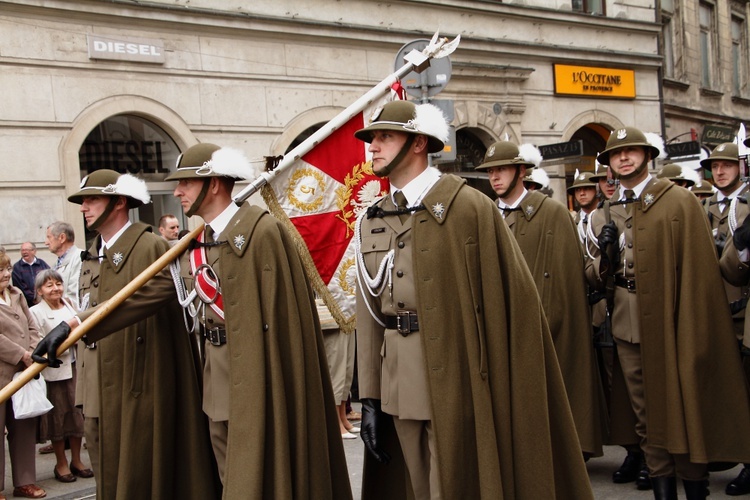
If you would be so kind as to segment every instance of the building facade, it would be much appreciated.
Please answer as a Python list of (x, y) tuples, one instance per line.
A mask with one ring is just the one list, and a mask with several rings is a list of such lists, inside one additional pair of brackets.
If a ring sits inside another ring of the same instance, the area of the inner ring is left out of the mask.
[[(429, 39), (435, 31), (450, 38), (461, 35), (461, 44), (450, 58), (449, 83), (432, 100), (446, 101), (456, 134), (454, 158), (435, 158), (441, 169), (462, 174), (477, 188), (488, 189), (487, 180), (474, 172), (490, 143), (502, 139), (550, 147), (543, 165), (551, 175), (553, 196), (565, 201), (565, 187), (576, 169), (593, 171), (595, 154), (603, 148), (610, 131), (629, 124), (657, 134), (664, 130), (664, 107), (668, 110), (670, 132), (687, 126), (690, 98), (681, 87), (668, 89), (675, 102), (667, 106), (661, 92), (662, 9), (657, 12), (651, 0), (522, 0), (507, 2), (483, 0), (304, 1), (249, 2), (242, 0), (0, 0), (0, 148), (4, 155), (0, 193), (7, 215), (0, 224), (0, 242), (14, 255), (24, 240), (42, 244), (46, 226), (59, 218), (73, 223), (81, 241), (85, 229), (77, 206), (65, 201), (86, 174), (98, 168), (111, 168), (145, 178), (155, 201), (133, 215), (152, 224), (165, 212), (183, 216), (171, 193), (174, 185), (163, 181), (180, 152), (199, 141), (240, 148), (251, 160), (285, 153), (295, 143), (332, 118), (394, 70), (398, 51), (411, 41)], [(683, 53), (685, 72), (692, 67), (694, 55)], [(720, 121), (712, 112), (709, 98), (705, 111), (707, 119)], [(725, 94), (727, 116), (735, 101)], [(40, 251), (39, 255), (53, 263), (52, 257)]]

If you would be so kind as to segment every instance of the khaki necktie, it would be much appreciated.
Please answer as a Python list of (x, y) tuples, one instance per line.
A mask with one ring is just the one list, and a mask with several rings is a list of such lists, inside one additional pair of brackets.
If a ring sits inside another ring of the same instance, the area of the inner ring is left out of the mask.
[[(407, 206), (406, 198), (402, 191), (397, 191), (394, 195), (394, 199), (399, 210), (406, 210)], [(398, 216), (403, 225), (408, 219), (410, 215), (409, 213), (400, 213)]]
[(213, 243), (215, 240), (214, 235), (214, 231), (209, 224), (205, 224), (204, 231), (204, 242), (207, 243)]
[[(624, 192), (626, 200), (635, 200), (635, 194), (633, 190), (628, 189), (624, 191)], [(632, 208), (634, 201), (633, 202), (629, 202), (625, 204), (626, 210), (629, 216), (632, 212)]]

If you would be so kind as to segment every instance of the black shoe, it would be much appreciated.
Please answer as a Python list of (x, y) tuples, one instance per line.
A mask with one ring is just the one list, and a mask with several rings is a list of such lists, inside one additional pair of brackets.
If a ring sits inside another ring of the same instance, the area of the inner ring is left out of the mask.
[(652, 484), (648, 469), (644, 464), (642, 469), (640, 470), (638, 475), (635, 481), (637, 489), (643, 491), (652, 489)]
[(736, 478), (729, 483), (726, 487), (725, 492), (727, 495), (734, 496), (742, 495), (750, 493), (750, 469), (746, 465)]
[(673, 475), (672, 477), (667, 477), (651, 478), (652, 485), (653, 487), (655, 500), (677, 500), (676, 485), (676, 479)]
[(708, 480), (690, 481), (683, 479), (683, 484), (685, 491), (687, 500), (705, 500), (709, 494), (708, 484), (709, 484)]
[(644, 457), (641, 452), (631, 452), (629, 451), (622, 464), (618, 470), (613, 473), (613, 483), (625, 483), (632, 482), (636, 480), (643, 466)]

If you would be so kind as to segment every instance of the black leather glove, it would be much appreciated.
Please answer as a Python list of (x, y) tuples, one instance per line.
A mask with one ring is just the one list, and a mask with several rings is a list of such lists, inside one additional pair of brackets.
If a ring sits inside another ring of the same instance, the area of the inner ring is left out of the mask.
[(716, 248), (718, 256), (721, 257), (722, 254), (726, 243), (726, 234), (718, 233), (714, 238)]
[(383, 424), (383, 420), (389, 417), (381, 410), (381, 401), (378, 399), (361, 399), (362, 409), (361, 429), (360, 434), (369, 453), (380, 463), (387, 464), (391, 459), (390, 455), (378, 446), (378, 433)]
[[(67, 322), (63, 321), (51, 330), (45, 337), (40, 340), (31, 356), (33, 360), (38, 363), (48, 363), (50, 367), (57, 368), (63, 363), (57, 357), (57, 351), (60, 346), (69, 336), (71, 329)], [(46, 353), (47, 357), (43, 357)]]
[(618, 239), (618, 231), (617, 227), (614, 222), (609, 222), (603, 226), (601, 231), (598, 237), (598, 243), (600, 250), (602, 254), (606, 254), (609, 246), (616, 243)]
[(747, 216), (744, 221), (743, 224), (736, 228), (734, 233), (733, 240), (734, 245), (738, 251), (744, 250), (750, 246), (750, 216)]

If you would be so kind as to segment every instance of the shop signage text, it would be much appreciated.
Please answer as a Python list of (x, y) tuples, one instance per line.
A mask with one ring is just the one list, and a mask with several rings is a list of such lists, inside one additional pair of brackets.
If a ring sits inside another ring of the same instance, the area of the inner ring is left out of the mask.
[(140, 174), (169, 174), (169, 169), (163, 165), (162, 152), (162, 143), (158, 141), (138, 141), (130, 140), (123, 141), (84, 142), (79, 154), (79, 159), (82, 169), (90, 172), (104, 168), (114, 170), (121, 173)]
[(702, 136), (702, 142), (706, 144), (716, 145), (722, 143), (735, 141), (735, 131), (732, 127), (717, 125), (705, 125)]
[(669, 157), (671, 158), (695, 155), (700, 154), (700, 144), (696, 141), (689, 141), (685, 142), (681, 142), (666, 144), (665, 149)]
[(164, 63), (165, 59), (163, 45), (162, 41), (158, 40), (135, 38), (92, 35), (87, 35), (88, 43), (88, 53), (90, 59), (99, 59), (129, 61), (155, 63)]
[(581, 156), (583, 153), (583, 141), (581, 140), (538, 146), (544, 160), (554, 159), (575, 156)]
[(570, 95), (627, 98), (635, 98), (635, 71), (624, 69), (577, 66), (554, 64), (555, 94)]

